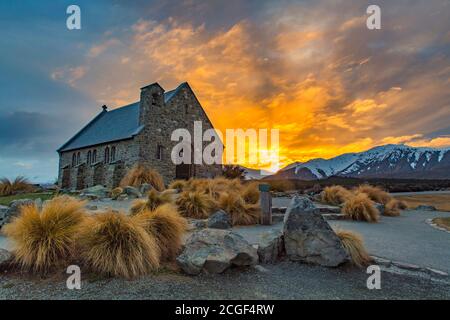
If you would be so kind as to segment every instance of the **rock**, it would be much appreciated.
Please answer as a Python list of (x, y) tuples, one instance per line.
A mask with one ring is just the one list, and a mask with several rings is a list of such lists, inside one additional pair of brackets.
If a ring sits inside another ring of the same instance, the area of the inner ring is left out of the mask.
[(255, 267), (253, 268), (259, 272), (265, 273), (269, 272), (269, 270), (260, 265), (256, 265), (257, 266), (253, 266)]
[(322, 214), (322, 216), (326, 221), (331, 220), (348, 220), (348, 216), (344, 214), (338, 213), (325, 213), (327, 214)]
[(142, 197), (142, 195), (137, 188), (130, 186), (126, 186), (125, 188), (124, 186), (123, 192), (130, 198), (138, 198)]
[(102, 185), (98, 185), (84, 189), (80, 195), (82, 196), (85, 195), (95, 195), (99, 198), (104, 198), (109, 196), (110, 192), (110, 190)]
[(1, 265), (6, 262), (12, 259), (13, 255), (9, 251), (2, 248), (0, 248), (0, 265)]
[(304, 200), (294, 197), (291, 202), (285, 215), (284, 238), (286, 254), (290, 260), (316, 264), (324, 266), (335, 267), (343, 263), (347, 262), (349, 258), (339, 238), (322, 216), (317, 208), (312, 207), (310, 203)]
[(98, 210), (98, 207), (95, 205), (86, 205), (86, 209), (92, 211)]
[(0, 205), (0, 220), (3, 220), (6, 216), (10, 208), (7, 206)]
[(253, 247), (241, 236), (228, 230), (212, 229), (204, 229), (195, 232), (187, 239), (182, 253), (177, 259), (177, 263), (186, 274), (196, 275), (202, 272), (215, 274), (223, 272), (231, 266), (249, 266), (256, 265), (258, 260), (257, 250)]
[(417, 206), (415, 210), (430, 211), (435, 211), (437, 210), (436, 207), (435, 207), (431, 205), (420, 205), (418, 206)]
[(222, 210), (218, 210), (213, 214), (209, 217), (207, 224), (208, 229), (209, 228), (222, 229), (228, 229), (232, 227), (231, 220), (231, 219), (228, 213)]
[(379, 211), (380, 215), (384, 215), (385, 209), (385, 208), (384, 204), (378, 203), (376, 203), (374, 204), (377, 210)]
[(95, 201), (100, 199), (100, 196), (96, 194), (81, 194), (80, 197), (81, 199), (86, 200)]
[(28, 199), (18, 199), (20, 200), (15, 200), (10, 203), (10, 208), (6, 214), (4, 221), (5, 224), (9, 222), (13, 217), (17, 216), (20, 212), (20, 208), (23, 206), (33, 205), (35, 204), (34, 200)]
[(316, 208), (313, 202), (309, 199), (305, 197), (302, 197), (297, 196), (293, 197), (286, 211), (285, 216), (285, 223), (289, 213), (294, 209), (297, 211), (306, 210), (310, 209), (308, 210), (316, 209)]
[(124, 201), (129, 199), (127, 195), (125, 194), (121, 194), (117, 197), (117, 201)]
[(188, 228), (189, 230), (202, 229), (207, 227), (208, 219), (189, 219), (189, 226)]
[(279, 260), (282, 255), (284, 250), (283, 235), (281, 230), (273, 230), (263, 234), (260, 239), (261, 239), (258, 245), (257, 253), (258, 253), (260, 263), (274, 263)]
[(139, 189), (139, 192), (144, 195), (148, 193), (152, 188), (153, 190), (153, 187), (149, 184), (147, 183), (145, 183), (141, 185)]

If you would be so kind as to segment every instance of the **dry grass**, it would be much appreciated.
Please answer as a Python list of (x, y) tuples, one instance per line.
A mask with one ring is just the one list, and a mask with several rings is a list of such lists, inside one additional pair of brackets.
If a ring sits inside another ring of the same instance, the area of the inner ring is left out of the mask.
[(372, 222), (377, 222), (379, 219), (379, 212), (374, 205), (374, 202), (364, 193), (358, 193), (350, 198), (345, 202), (343, 207), (342, 212), (352, 220)]
[(244, 185), (243, 186), (241, 192), (240, 192), (245, 202), (251, 204), (256, 204), (258, 203), (260, 198), (260, 194), (258, 186), (258, 183), (252, 182), (251, 182)]
[(344, 248), (350, 257), (353, 264), (359, 267), (363, 267), (369, 265), (372, 260), (364, 246), (363, 240), (361, 235), (355, 232), (344, 230), (337, 230), (336, 233), (340, 239)]
[(183, 191), (183, 190), (187, 184), (187, 181), (185, 180), (175, 180), (169, 184), (169, 188), (177, 190), (179, 192)]
[(187, 221), (179, 214), (176, 206), (172, 204), (165, 204), (158, 207), (153, 211), (148, 210), (140, 212), (135, 218), (142, 220), (148, 233), (153, 236), (154, 236), (157, 241), (161, 254), (161, 259), (169, 261), (174, 259), (180, 250), (182, 245), (182, 238), (187, 229)]
[(444, 228), (449, 231), (450, 231), (450, 217), (437, 217), (439, 218), (434, 218), (432, 221), (440, 227)]
[(76, 240), (82, 222), (85, 216), (84, 211), (84, 202), (75, 199), (67, 196), (60, 196), (49, 201), (40, 212), (35, 205), (27, 206), (22, 206), (20, 215), (12, 220), (12, 222), (4, 227), (4, 233), (13, 241), (15, 248), (14, 252), (15, 260), (22, 268), (33, 271), (45, 273), (56, 267), (60, 267), (74, 257)]
[(122, 180), (120, 183), (120, 187), (131, 186), (138, 187), (145, 183), (149, 184), (158, 191), (161, 191), (165, 189), (164, 181), (162, 177), (156, 170), (152, 169), (147, 166), (143, 164), (138, 164), (131, 169)]
[(108, 211), (88, 218), (83, 225), (80, 235), (80, 255), (83, 260), (93, 271), (112, 276), (116, 276), (128, 278), (133, 278), (147, 274), (159, 267), (160, 251), (157, 241), (152, 235), (146, 232), (144, 222), (133, 217), (130, 217), (120, 212)]
[(395, 199), (400, 200), (406, 203), (407, 207), (413, 209), (420, 205), (431, 205), (436, 207), (440, 211), (450, 211), (450, 193), (435, 193), (433, 194), (423, 194), (407, 195), (395, 196)]
[(323, 190), (321, 194), (322, 200), (324, 202), (331, 205), (340, 205), (348, 200), (349, 199), (353, 197), (352, 192), (341, 186), (337, 185), (329, 187), (327, 187)]
[(391, 199), (385, 206), (384, 212), (383, 215), (388, 216), (394, 217), (396, 216), (400, 216), (400, 210), (402, 210), (406, 207), (403, 206), (405, 206), (403, 202), (395, 199)]
[(270, 190), (272, 191), (279, 192), (283, 192), (287, 191), (294, 190), (296, 189), (295, 185), (292, 181), (286, 180), (267, 180), (267, 183), (270, 184)]
[(121, 187), (117, 187), (113, 189), (112, 189), (111, 193), (111, 197), (114, 201), (115, 200), (119, 197), (119, 195), (123, 193), (123, 189)]
[(211, 212), (215, 206), (215, 202), (210, 195), (200, 191), (183, 191), (179, 196), (176, 201), (176, 203), (182, 216), (187, 217), (199, 219), (203, 219), (208, 218)]
[(32, 192), (34, 189), (33, 187), (26, 178), (22, 176), (18, 176), (13, 180), (12, 181), (6, 178), (1, 178), (0, 181), (0, 196), (8, 196), (20, 193)]
[(386, 205), (388, 202), (392, 200), (392, 196), (391, 196), (385, 191), (378, 187), (373, 186), (366, 184), (362, 185), (361, 185), (355, 190), (359, 193), (363, 193), (367, 194), (369, 198), (375, 202), (380, 203)]
[(134, 215), (142, 211), (149, 210), (151, 211), (164, 204), (173, 202), (172, 198), (172, 194), (168, 192), (159, 192), (153, 189), (149, 192), (146, 200), (139, 199), (134, 201), (130, 209), (130, 215)]
[(261, 215), (260, 208), (258, 204), (249, 204), (245, 202), (241, 195), (235, 192), (224, 192), (220, 197), (218, 201), (218, 206), (229, 214), (233, 225), (249, 225), (258, 224), (260, 220)]

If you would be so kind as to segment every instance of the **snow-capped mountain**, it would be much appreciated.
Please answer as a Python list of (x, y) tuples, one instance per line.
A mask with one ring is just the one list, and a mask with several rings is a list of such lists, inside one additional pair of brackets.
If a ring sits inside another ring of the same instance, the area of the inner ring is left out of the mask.
[(353, 177), (370, 178), (409, 178), (450, 179), (450, 148), (436, 148), (412, 147), (405, 145), (391, 145), (378, 146), (364, 152), (343, 154), (334, 158), (328, 159), (315, 159), (302, 163), (294, 163), (280, 170), (273, 178), (283, 178), (313, 180), (326, 178), (333, 175)]
[(269, 176), (274, 173), (272, 173), (266, 170), (258, 169), (253, 169), (242, 166), (240, 166), (244, 171), (243, 173), (246, 181), (247, 180), (255, 180), (261, 179), (265, 177)]

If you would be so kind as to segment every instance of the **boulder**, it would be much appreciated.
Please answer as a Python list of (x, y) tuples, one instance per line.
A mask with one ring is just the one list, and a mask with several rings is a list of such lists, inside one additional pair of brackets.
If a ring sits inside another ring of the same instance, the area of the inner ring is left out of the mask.
[(92, 196), (94, 195), (98, 197), (96, 198), (104, 198), (109, 196), (110, 192), (110, 190), (102, 185), (97, 185), (85, 189), (82, 191), (81, 196), (85, 195), (85, 196), (89, 195)]
[(86, 209), (91, 211), (95, 211), (99, 209), (98, 208), (96, 205), (86, 205)]
[(339, 238), (322, 216), (318, 209), (313, 208), (307, 201), (294, 197), (291, 202), (287, 210), (285, 217), (285, 222), (283, 231), (286, 254), (290, 260), (321, 265), (331, 267), (335, 267), (343, 263), (347, 262), (349, 258)]
[(421, 205), (417, 206), (415, 210), (430, 211), (436, 211), (437, 209), (437, 208), (431, 205)]
[(209, 228), (222, 229), (228, 229), (232, 227), (231, 220), (231, 218), (228, 213), (222, 210), (218, 210), (213, 214), (209, 217), (207, 224), (208, 229)]
[(152, 185), (148, 184), (149, 183), (145, 183), (141, 185), (139, 189), (139, 192), (143, 195), (147, 194), (151, 189), (153, 189)]
[(142, 195), (137, 188), (131, 186), (127, 186), (123, 188), (124, 195), (125, 194), (130, 198), (138, 198), (142, 197)]
[(276, 263), (283, 254), (284, 249), (283, 234), (281, 230), (272, 230), (267, 232), (262, 235), (259, 242), (257, 251), (259, 258), (259, 263)]
[(258, 261), (258, 257), (257, 250), (253, 247), (241, 236), (228, 230), (212, 229), (205, 229), (193, 232), (186, 242), (182, 253), (177, 258), (177, 262), (183, 271), (191, 275), (196, 275), (202, 272), (215, 274), (223, 272), (230, 267), (235, 266), (249, 266), (256, 265)]
[(188, 230), (202, 229), (207, 227), (208, 219), (188, 219)]
[(12, 259), (13, 255), (9, 251), (2, 248), (0, 248), (0, 265), (1, 265), (6, 262), (7, 262)]
[(119, 201), (124, 201), (129, 199), (127, 195), (128, 194), (120, 194), (117, 198), (116, 200)]

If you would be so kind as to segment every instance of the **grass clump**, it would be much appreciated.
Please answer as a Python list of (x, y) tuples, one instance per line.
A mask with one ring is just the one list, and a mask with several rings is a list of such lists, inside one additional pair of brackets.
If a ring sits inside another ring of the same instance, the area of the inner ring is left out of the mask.
[(157, 207), (154, 211), (148, 210), (142, 211), (135, 217), (142, 220), (147, 232), (155, 238), (159, 247), (161, 254), (161, 259), (167, 261), (174, 260), (181, 248), (183, 235), (187, 229), (187, 221), (179, 213), (176, 206), (172, 204), (167, 203)]
[(362, 221), (373, 222), (377, 222), (379, 219), (379, 212), (374, 205), (374, 202), (364, 193), (358, 193), (345, 201), (342, 211), (346, 216), (353, 220)]
[(396, 216), (400, 216), (400, 210), (402, 210), (406, 209), (406, 204), (402, 201), (394, 199), (391, 199), (385, 206), (384, 210), (383, 215), (388, 216), (394, 217)]
[(337, 230), (336, 233), (338, 237), (339, 237), (344, 248), (350, 257), (352, 264), (353, 264), (359, 267), (363, 267), (369, 265), (372, 260), (364, 246), (363, 240), (361, 235), (355, 232), (344, 230)]
[(134, 201), (130, 209), (130, 215), (134, 215), (142, 211), (149, 210), (151, 211), (164, 204), (173, 202), (171, 192), (165, 192), (171, 189), (169, 189), (161, 193), (152, 188), (149, 192), (146, 200), (139, 199)]
[(82, 223), (85, 217), (84, 210), (85, 203), (76, 199), (66, 196), (60, 196), (54, 198), (44, 205), (41, 212), (35, 205), (23, 206), (22, 205), (20, 215), (4, 227), (4, 234), (13, 241), (15, 261), (24, 269), (41, 273), (46, 273), (50, 270), (56, 267), (60, 267), (74, 257), (76, 239)]
[(174, 189), (178, 191), (179, 192), (183, 191), (186, 185), (187, 185), (187, 181), (185, 180), (175, 180), (169, 184), (169, 189)]
[(10, 179), (4, 177), (0, 179), (0, 196), (10, 196), (19, 193), (33, 192), (34, 188), (26, 178), (22, 176), (18, 176), (13, 180), (8, 180)]
[(380, 203), (385, 205), (392, 200), (392, 197), (385, 191), (378, 187), (373, 186), (366, 184), (362, 185), (360, 185), (356, 190), (356, 192), (360, 193), (364, 193), (368, 195), (369, 198), (375, 202)]
[(119, 187), (117, 187), (111, 190), (111, 197), (113, 200), (117, 200), (119, 196), (123, 193), (123, 188)]
[(254, 183), (248, 183), (243, 186), (241, 192), (240, 192), (245, 202), (251, 204), (256, 204), (258, 203), (260, 198), (260, 194), (258, 186), (258, 184), (253, 182)]
[(326, 187), (321, 194), (321, 198), (323, 202), (332, 205), (340, 205), (342, 204), (352, 197), (352, 192), (341, 186), (337, 185), (334, 186)]
[(185, 217), (200, 219), (208, 218), (211, 212), (215, 208), (215, 203), (209, 194), (199, 191), (183, 191), (179, 196), (176, 201), (176, 203), (179, 209), (181, 214)]
[(146, 232), (144, 223), (138, 219), (128, 216), (121, 212), (109, 211), (87, 218), (83, 226), (80, 235), (80, 252), (82, 260), (94, 271), (103, 274), (128, 278), (135, 278), (139, 276), (147, 274), (159, 267), (160, 250), (156, 240), (152, 235)]
[(218, 201), (218, 206), (229, 214), (233, 225), (251, 225), (259, 223), (261, 215), (260, 208), (258, 204), (254, 204), (246, 203), (242, 196), (235, 192), (226, 192), (221, 195)]
[(145, 183), (149, 184), (158, 191), (163, 191), (165, 188), (164, 182), (162, 177), (156, 170), (152, 169), (147, 166), (143, 164), (138, 164), (131, 169), (125, 176), (120, 183), (121, 187), (129, 186), (138, 187)]

